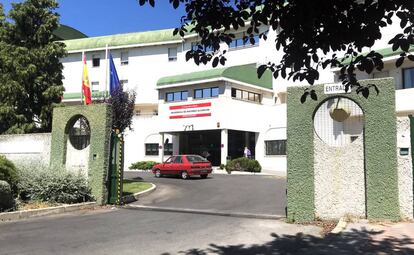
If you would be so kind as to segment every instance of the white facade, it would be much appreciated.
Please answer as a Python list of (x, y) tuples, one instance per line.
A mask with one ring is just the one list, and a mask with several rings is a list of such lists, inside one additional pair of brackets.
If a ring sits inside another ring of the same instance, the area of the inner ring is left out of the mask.
[[(255, 157), (261, 164), (264, 170), (286, 172), (286, 155), (266, 155), (266, 141), (286, 140), (286, 86), (304, 84), (280, 79), (273, 80), (273, 89), (268, 89), (238, 81), (222, 79), (203, 80), (157, 87), (158, 80), (163, 77), (192, 73), (212, 69), (211, 64), (196, 66), (192, 60), (186, 62), (185, 54), (197, 40), (196, 36), (189, 35), (183, 39), (163, 40), (147, 43), (138, 42), (125, 45), (113, 45), (108, 42), (108, 48), (113, 56), (118, 75), (125, 88), (135, 90), (137, 94), (133, 130), (126, 133), (125, 146), (125, 167), (136, 161), (147, 160), (162, 161), (163, 149), (159, 149), (158, 155), (146, 155), (146, 144), (158, 144), (161, 148), (166, 140), (173, 144), (172, 150), (175, 155), (181, 151), (180, 137), (186, 132), (216, 131), (220, 136), (220, 163), (225, 163), (229, 150), (228, 137), (232, 130), (252, 132), (255, 138), (255, 145), (245, 140), (254, 152)], [(105, 47), (89, 45), (83, 48), (69, 49), (69, 55), (62, 60), (64, 70), (65, 102), (79, 103), (82, 78), (82, 51), (86, 54), (88, 69), (92, 90), (106, 91), (108, 87), (108, 77)], [(269, 31), (267, 42), (260, 39), (259, 45), (231, 48), (226, 55), (226, 67), (236, 66), (254, 63), (258, 64), (276, 60), (280, 56), (274, 48), (275, 31)], [(208, 103), (209, 116), (172, 119), (171, 106), (182, 106), (201, 103)], [(414, 114), (414, 106), (410, 100), (414, 95), (414, 89), (405, 89), (396, 91), (397, 111), (400, 115)], [(397, 90), (403, 88), (402, 69), (394, 67), (395, 56), (386, 59), (386, 76), (395, 77)], [(262, 95), (260, 103), (235, 99), (232, 95), (233, 87)], [(195, 88), (219, 87), (220, 94), (216, 97), (196, 100), (193, 95)], [(166, 92), (188, 90), (188, 99), (180, 102), (166, 102)], [(330, 70), (322, 70), (318, 83), (332, 83), (336, 81), (336, 74)], [(93, 58), (100, 58), (99, 67), (93, 67)], [(407, 61), (402, 68), (414, 67), (414, 63)], [(360, 78), (372, 78), (373, 76), (359, 74)], [(65, 41), (69, 45), (79, 40)], [(222, 44), (223, 50), (229, 46)], [(91, 39), (80, 39), (86, 42)], [(383, 40), (377, 44), (383, 45)]]

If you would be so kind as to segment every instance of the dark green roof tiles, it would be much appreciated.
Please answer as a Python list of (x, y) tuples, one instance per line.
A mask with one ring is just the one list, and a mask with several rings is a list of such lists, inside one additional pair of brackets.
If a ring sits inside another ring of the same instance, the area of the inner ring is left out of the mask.
[(119, 34), (104, 36), (94, 37), (63, 41), (66, 45), (66, 50), (70, 51), (83, 50), (90, 49), (103, 48), (107, 45), (111, 47), (116, 46), (130, 45), (134, 45), (165, 42), (172, 41), (181, 41), (181, 37), (177, 35), (178, 36), (173, 36), (173, 29), (166, 29), (162, 30), (150, 31), (133, 33)]
[(270, 71), (266, 71), (260, 79), (258, 78), (257, 73), (256, 64), (248, 64), (246, 65), (234, 66), (222, 68), (215, 68), (207, 70), (164, 77), (160, 78), (157, 83), (157, 86), (163, 86), (195, 81), (206, 80), (216, 78), (226, 78), (257, 86), (268, 89), (272, 89), (272, 76)]

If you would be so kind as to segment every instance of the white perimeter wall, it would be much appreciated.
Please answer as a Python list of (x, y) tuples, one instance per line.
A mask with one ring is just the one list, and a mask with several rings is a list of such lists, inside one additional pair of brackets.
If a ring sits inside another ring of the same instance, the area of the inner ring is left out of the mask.
[(4, 155), (10, 160), (16, 163), (23, 163), (34, 162), (39, 163), (43, 165), (49, 165), (50, 155), (51, 133), (43, 133), (41, 134), (33, 134), (11, 135), (0, 135), (0, 155)]

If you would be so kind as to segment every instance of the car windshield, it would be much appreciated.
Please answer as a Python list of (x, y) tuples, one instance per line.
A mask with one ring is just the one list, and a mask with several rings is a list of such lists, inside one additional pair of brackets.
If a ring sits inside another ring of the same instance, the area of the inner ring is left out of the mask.
[(197, 162), (208, 162), (208, 160), (198, 155), (187, 155), (187, 160), (192, 163)]

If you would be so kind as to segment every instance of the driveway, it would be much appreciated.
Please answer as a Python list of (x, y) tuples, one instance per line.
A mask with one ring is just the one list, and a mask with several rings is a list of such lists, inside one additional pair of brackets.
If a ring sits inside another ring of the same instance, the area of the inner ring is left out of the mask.
[(153, 183), (158, 187), (155, 191), (149, 195), (139, 199), (135, 204), (139, 205), (181, 208), (203, 210), (215, 210), (228, 213), (238, 213), (261, 214), (285, 216), (286, 198), (286, 179), (282, 177), (257, 175), (233, 175), (213, 174), (206, 179), (202, 179), (195, 177), (189, 180), (183, 180), (177, 177), (170, 177), (156, 178), (150, 173), (144, 173), (142, 172), (134, 173), (129, 172), (124, 174), (124, 178), (141, 180)]
[(319, 236), (320, 229), (313, 226), (294, 225), (275, 220), (252, 219), (181, 213), (131, 210), (120, 208), (81, 212), (72, 212), (68, 214), (31, 219), (15, 222), (0, 223), (0, 254), (15, 255), (51, 255), (59, 254), (84, 255), (107, 254), (172, 255), (181, 254), (185, 255), (228, 254), (240, 255), (255, 254), (283, 254), (291, 245), (295, 249), (312, 245), (305, 241), (297, 240), (296, 235)]

